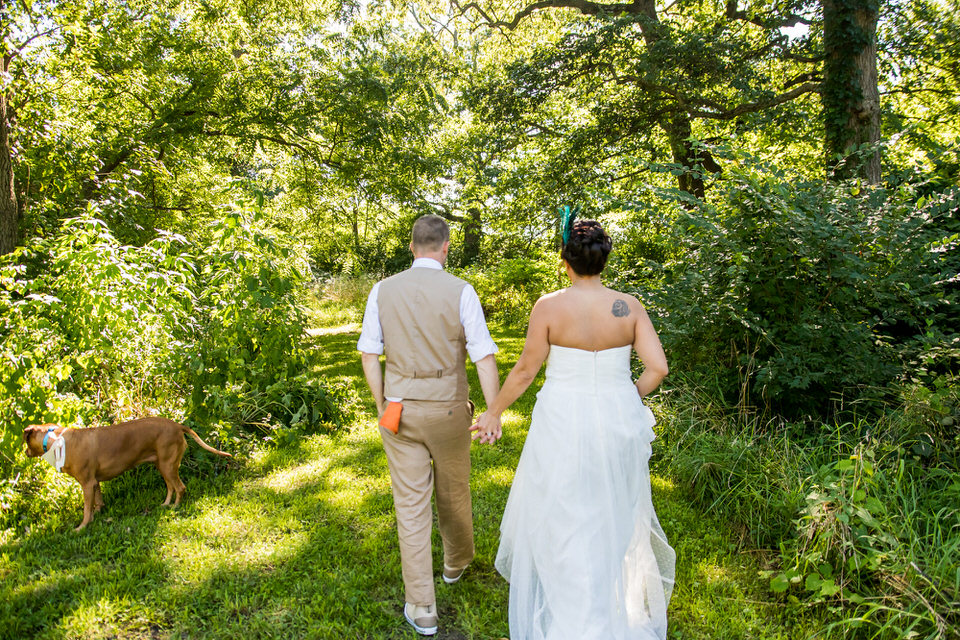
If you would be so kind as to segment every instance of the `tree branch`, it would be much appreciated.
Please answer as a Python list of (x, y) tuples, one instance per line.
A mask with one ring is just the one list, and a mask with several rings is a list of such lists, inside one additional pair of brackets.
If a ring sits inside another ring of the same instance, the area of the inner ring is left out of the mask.
[(767, 100), (745, 103), (735, 107), (729, 108), (716, 101), (701, 97), (693, 97), (684, 95), (673, 87), (651, 83), (638, 76), (632, 75), (618, 75), (610, 63), (597, 66), (607, 68), (612, 74), (615, 82), (620, 85), (632, 84), (646, 90), (660, 92), (673, 98), (676, 102), (679, 110), (686, 111), (691, 117), (719, 120), (731, 120), (743, 114), (758, 111), (791, 101), (806, 93), (819, 92), (821, 83), (809, 81), (792, 90)]
[(777, 29), (785, 27), (792, 27), (798, 24), (813, 25), (814, 21), (797, 14), (787, 14), (787, 16), (780, 18), (766, 18), (751, 15), (744, 11), (738, 9), (738, 0), (727, 0), (726, 5), (726, 17), (730, 19), (736, 19), (748, 22), (767, 29)]
[(271, 135), (263, 133), (247, 134), (233, 133), (225, 131), (213, 130), (205, 130), (201, 132), (204, 136), (217, 137), (223, 137), (239, 139), (251, 139), (270, 142), (288, 148), (292, 148), (302, 152), (306, 156), (311, 158), (323, 164), (333, 167), (339, 167), (341, 163), (333, 161), (329, 158), (321, 158), (319, 153), (315, 150), (309, 148), (302, 144), (295, 141), (288, 140), (278, 135)]
[(519, 122), (527, 127), (536, 129), (541, 132), (552, 136), (561, 138), (566, 135), (541, 123), (525, 118), (520, 118)]
[(826, 55), (822, 54), (811, 56), (806, 56), (790, 52), (791, 51), (783, 51), (782, 53), (783, 59), (804, 63), (814, 64), (822, 62), (826, 59)]
[(432, 202), (423, 196), (422, 201), (433, 209), (437, 215), (449, 221), (465, 224), (469, 220), (464, 216), (453, 213), (452, 208), (448, 205)]
[(822, 80), (822, 75), (818, 72), (811, 72), (800, 74), (786, 82), (783, 86), (784, 90), (803, 82), (813, 81), (818, 82)]
[(39, 38), (52, 34), (61, 28), (60, 26), (56, 26), (45, 31), (36, 33), (32, 35), (19, 44), (14, 44), (13, 49), (10, 53), (13, 58), (18, 57), (31, 42)]
[(464, 15), (471, 9), (477, 12), (483, 19), (489, 27), (510, 30), (514, 30), (524, 18), (539, 10), (551, 8), (565, 8), (577, 10), (584, 15), (616, 14), (625, 13), (632, 15), (645, 15), (651, 18), (656, 18), (655, 4), (650, 0), (637, 0), (627, 3), (615, 3), (609, 4), (584, 0), (541, 0), (528, 5), (515, 14), (512, 20), (508, 22), (504, 20), (493, 19), (475, 0), (461, 6), (459, 0), (452, 0), (452, 4), (460, 11), (460, 16)]
[(807, 93), (820, 92), (820, 83), (814, 82), (807, 82), (799, 87), (768, 100), (743, 104), (729, 109), (710, 111), (694, 109), (688, 111), (692, 117), (719, 120), (731, 120), (743, 114), (759, 111), (791, 101)]

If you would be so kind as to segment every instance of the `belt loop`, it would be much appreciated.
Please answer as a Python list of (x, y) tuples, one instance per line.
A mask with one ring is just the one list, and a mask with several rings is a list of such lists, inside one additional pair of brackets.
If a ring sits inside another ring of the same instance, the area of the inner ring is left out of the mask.
[(438, 378), (438, 379), (442, 377), (443, 371), (442, 369), (438, 369), (436, 373), (436, 378)]

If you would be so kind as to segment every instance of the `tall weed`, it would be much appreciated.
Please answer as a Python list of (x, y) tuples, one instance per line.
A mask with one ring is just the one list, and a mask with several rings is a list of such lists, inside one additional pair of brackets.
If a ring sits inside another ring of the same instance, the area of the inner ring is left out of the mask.
[(687, 493), (701, 508), (719, 514), (740, 530), (740, 544), (760, 548), (776, 548), (780, 541), (791, 534), (793, 518), (803, 502), (803, 475), (809, 462), (807, 453), (792, 444), (789, 428), (782, 425), (775, 429), (762, 422), (757, 414), (740, 411), (728, 404), (718, 390), (678, 375), (660, 395), (655, 410), (664, 429), (661, 447), (654, 459), (656, 465), (677, 479)]
[[(719, 389), (678, 376), (653, 405), (663, 430), (657, 464), (674, 477), (701, 508), (719, 513), (742, 529), (740, 544), (759, 547), (779, 556), (779, 567), (764, 572), (773, 592), (782, 594), (787, 605), (828, 608), (833, 620), (822, 637), (939, 639), (960, 636), (960, 475), (950, 456), (931, 453), (902, 434), (929, 433), (931, 415), (943, 421), (943, 405), (951, 407), (955, 388), (949, 385), (927, 396), (905, 389), (901, 406), (889, 407), (881, 419), (821, 426), (785, 422), (758, 423), (756, 416), (727, 403)], [(905, 423), (920, 418), (923, 423), (910, 426)]]
[(310, 324), (315, 327), (334, 327), (361, 322), (369, 293), (376, 281), (374, 277), (367, 275), (357, 275), (342, 274), (316, 279), (309, 289), (307, 304)]
[(19, 429), (28, 424), (47, 422), (82, 425), (122, 419), (152, 411), (177, 393), (176, 364), (169, 355), (189, 335), (193, 298), (191, 287), (193, 264), (181, 256), (185, 239), (166, 234), (142, 247), (120, 246), (102, 221), (89, 217), (65, 221), (60, 235), (33, 243), (4, 258), (0, 266), (0, 417), (4, 424), (0, 450), (9, 462), (13, 457), (11, 446), (19, 445)]

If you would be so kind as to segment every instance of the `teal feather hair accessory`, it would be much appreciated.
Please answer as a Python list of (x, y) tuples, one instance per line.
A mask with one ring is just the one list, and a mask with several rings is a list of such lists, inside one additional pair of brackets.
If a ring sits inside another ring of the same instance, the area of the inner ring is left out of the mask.
[(569, 205), (565, 205), (560, 211), (561, 217), (563, 221), (562, 232), (562, 237), (563, 245), (567, 244), (569, 240), (573, 222), (580, 209), (579, 205), (571, 209)]

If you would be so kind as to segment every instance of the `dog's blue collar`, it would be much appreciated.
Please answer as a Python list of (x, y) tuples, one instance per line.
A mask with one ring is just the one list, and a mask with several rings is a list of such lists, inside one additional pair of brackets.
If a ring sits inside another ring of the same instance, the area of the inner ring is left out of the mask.
[(48, 441), (51, 433), (55, 431), (55, 427), (49, 427), (43, 439), (42, 446), (44, 454), (48, 451)]

